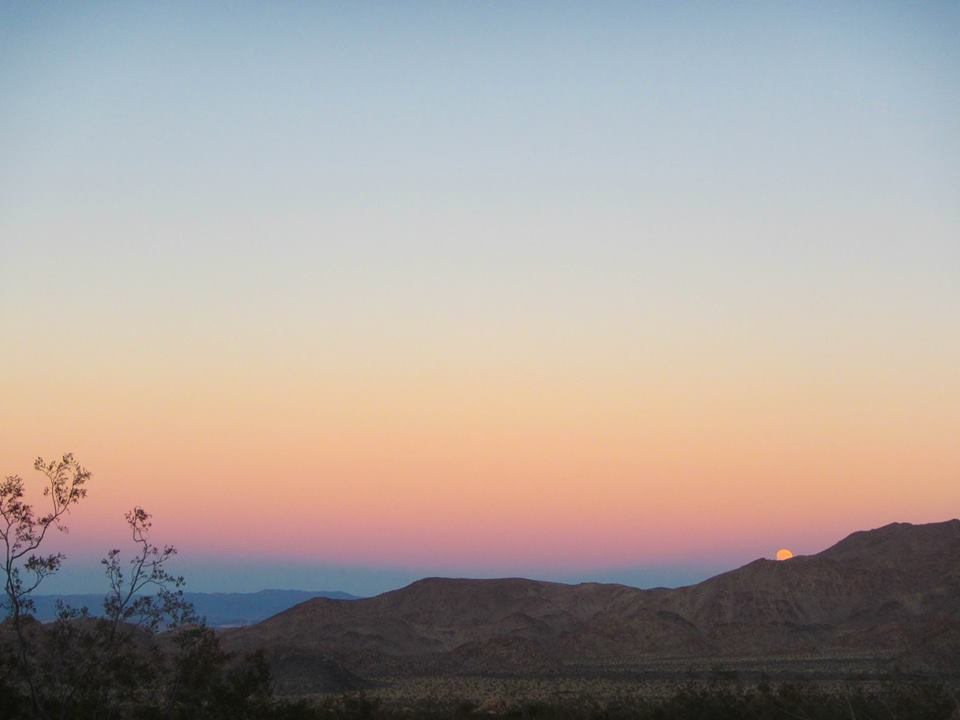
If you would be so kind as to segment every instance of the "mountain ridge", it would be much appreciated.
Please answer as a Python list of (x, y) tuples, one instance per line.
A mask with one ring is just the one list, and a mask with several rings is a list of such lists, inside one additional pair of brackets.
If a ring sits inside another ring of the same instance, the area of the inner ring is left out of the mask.
[(960, 519), (922, 525), (898, 523), (851, 534), (820, 553), (779, 561), (759, 559), (691, 586), (643, 590), (623, 585), (600, 583), (567, 584), (520, 579), (426, 578), (378, 596), (349, 602), (327, 599), (311, 599), (256, 625), (223, 633), (227, 646), (241, 650), (264, 648), (273, 659), (291, 663), (297, 658), (328, 658), (360, 676), (383, 676), (395, 674), (567, 672), (576, 667), (639, 666), (668, 658), (872, 657), (891, 667), (944, 667), (960, 658)]

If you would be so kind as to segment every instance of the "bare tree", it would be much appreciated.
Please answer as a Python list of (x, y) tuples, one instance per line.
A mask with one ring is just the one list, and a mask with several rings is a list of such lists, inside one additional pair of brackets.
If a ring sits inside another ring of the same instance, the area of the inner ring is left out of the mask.
[[(154, 632), (162, 625), (179, 626), (196, 620), (192, 606), (184, 600), (182, 588), (185, 583), (183, 576), (173, 576), (166, 568), (166, 564), (178, 551), (171, 545), (157, 546), (148, 538), (152, 524), (150, 514), (139, 506), (126, 513), (125, 518), (133, 540), (137, 547), (137, 554), (129, 561), (130, 569), (126, 574), (120, 561), (120, 549), (112, 549), (101, 562), (104, 566), (110, 589), (104, 600), (104, 615), (111, 625), (111, 634), (115, 635), (120, 625), (131, 624)], [(155, 594), (147, 594), (146, 590), (152, 590)]]
[(65, 556), (61, 553), (43, 554), (38, 552), (51, 529), (62, 532), (67, 531), (62, 521), (71, 508), (87, 496), (85, 484), (92, 474), (76, 462), (70, 453), (58, 460), (46, 462), (39, 456), (34, 463), (34, 469), (46, 476), (42, 492), (49, 503), (47, 512), (40, 514), (25, 498), (24, 480), (18, 475), (7, 476), (0, 485), (0, 541), (2, 541), (5, 605), (16, 638), (19, 673), (29, 689), (31, 702), (35, 713), (43, 715), (42, 700), (35, 681), (35, 670), (30, 645), (31, 639), (25, 629), (24, 619), (32, 613), (34, 606), (31, 595), (45, 579), (59, 569)]
[(268, 665), (261, 654), (238, 660), (222, 650), (217, 634), (198, 619), (183, 593), (184, 579), (169, 572), (168, 563), (177, 553), (173, 546), (155, 544), (150, 537), (151, 515), (139, 505), (126, 514), (126, 522), (136, 552), (124, 563), (119, 549), (111, 549), (102, 561), (108, 587), (101, 612), (93, 616), (87, 608), (73, 608), (58, 602), (57, 621), (43, 626), (31, 617), (35, 609), (31, 594), (63, 564), (64, 554), (40, 552), (51, 531), (66, 532), (64, 518), (85, 496), (90, 474), (68, 454), (51, 463), (38, 458), (34, 467), (46, 477), (42, 492), (49, 505), (43, 515), (27, 501), (24, 480), (10, 475), (0, 485), (0, 543), (4, 588), (2, 599), (9, 619), (0, 630), (0, 717), (69, 720), (158, 717), (231, 719), (261, 717), (273, 707)]
[(137, 550), (127, 563), (122, 563), (120, 549), (111, 549), (102, 561), (109, 589), (104, 599), (102, 616), (90, 618), (88, 608), (72, 608), (59, 603), (58, 616), (49, 633), (49, 650), (40, 675), (44, 692), (50, 700), (48, 712), (65, 720), (80, 710), (87, 716), (104, 716), (119, 708), (150, 704), (150, 695), (158, 692), (156, 679), (165, 660), (151, 639), (159, 630), (169, 631), (197, 621), (193, 607), (183, 596), (184, 579), (169, 572), (165, 565), (177, 552), (173, 545), (157, 546), (150, 539), (151, 515), (140, 506), (125, 514), (128, 528)]

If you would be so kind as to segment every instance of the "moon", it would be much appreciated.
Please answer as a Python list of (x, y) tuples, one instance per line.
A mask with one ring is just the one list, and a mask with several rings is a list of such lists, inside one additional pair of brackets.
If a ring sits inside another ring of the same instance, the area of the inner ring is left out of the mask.
[(794, 556), (792, 552), (788, 549), (782, 548), (777, 551), (776, 556), (776, 560), (781, 561), (788, 560)]

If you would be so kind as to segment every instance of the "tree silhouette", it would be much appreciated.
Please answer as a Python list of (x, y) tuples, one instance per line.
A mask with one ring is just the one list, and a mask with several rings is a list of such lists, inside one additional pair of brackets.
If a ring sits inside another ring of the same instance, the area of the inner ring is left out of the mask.
[(45, 476), (43, 494), (50, 506), (42, 515), (26, 500), (25, 483), (18, 475), (8, 476), (0, 486), (0, 548), (3, 552), (4, 604), (9, 619), (0, 628), (0, 717), (70, 720), (122, 718), (221, 718), (264, 717), (276, 707), (272, 704), (269, 669), (262, 656), (252, 656), (239, 663), (221, 649), (218, 636), (206, 626), (183, 596), (184, 579), (169, 572), (167, 565), (177, 552), (173, 545), (156, 545), (150, 537), (151, 515), (138, 505), (124, 516), (136, 552), (124, 563), (120, 549), (111, 549), (102, 561), (108, 587), (100, 613), (93, 617), (88, 608), (75, 608), (59, 603), (56, 621), (43, 626), (33, 618), (34, 604), (31, 595), (45, 579), (59, 570), (65, 557), (60, 553), (42, 554), (41, 547), (51, 531), (66, 531), (65, 517), (86, 495), (90, 474), (68, 454), (49, 464), (39, 457), (33, 466)]
[(85, 485), (91, 474), (76, 462), (71, 454), (66, 454), (59, 460), (47, 463), (39, 456), (34, 463), (34, 469), (42, 473), (46, 479), (42, 493), (49, 501), (49, 510), (44, 514), (38, 515), (33, 506), (25, 501), (24, 480), (18, 475), (7, 476), (0, 485), (0, 515), (3, 521), (0, 531), (4, 554), (3, 563), (5, 603), (16, 639), (16, 668), (29, 689), (31, 703), (35, 713), (44, 714), (42, 697), (37, 686), (34, 654), (32, 650), (32, 634), (25, 628), (25, 619), (35, 608), (30, 594), (37, 589), (45, 578), (57, 572), (64, 558), (61, 553), (44, 555), (37, 552), (52, 528), (62, 532), (66, 530), (62, 520), (72, 507), (86, 497), (87, 491)]

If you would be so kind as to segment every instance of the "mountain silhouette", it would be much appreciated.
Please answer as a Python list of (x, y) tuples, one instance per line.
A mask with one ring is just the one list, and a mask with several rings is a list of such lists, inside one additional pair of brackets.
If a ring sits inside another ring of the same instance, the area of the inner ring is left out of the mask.
[(853, 534), (819, 554), (778, 561), (761, 559), (688, 588), (643, 590), (616, 584), (589, 583), (570, 585), (513, 578), (488, 580), (428, 578), (391, 592), (360, 600), (311, 599), (253, 626), (224, 632), (226, 646), (239, 650), (265, 649), (283, 679), (283, 669), (311, 663), (365, 677), (405, 674), (488, 673), (503, 674), (578, 672), (601, 668), (642, 668), (669, 660), (678, 664), (712, 658), (738, 658), (759, 664), (771, 658), (805, 658), (814, 661), (836, 658), (870, 658), (890, 670), (918, 669), (949, 671), (960, 663), (960, 520), (921, 525), (899, 523)]

